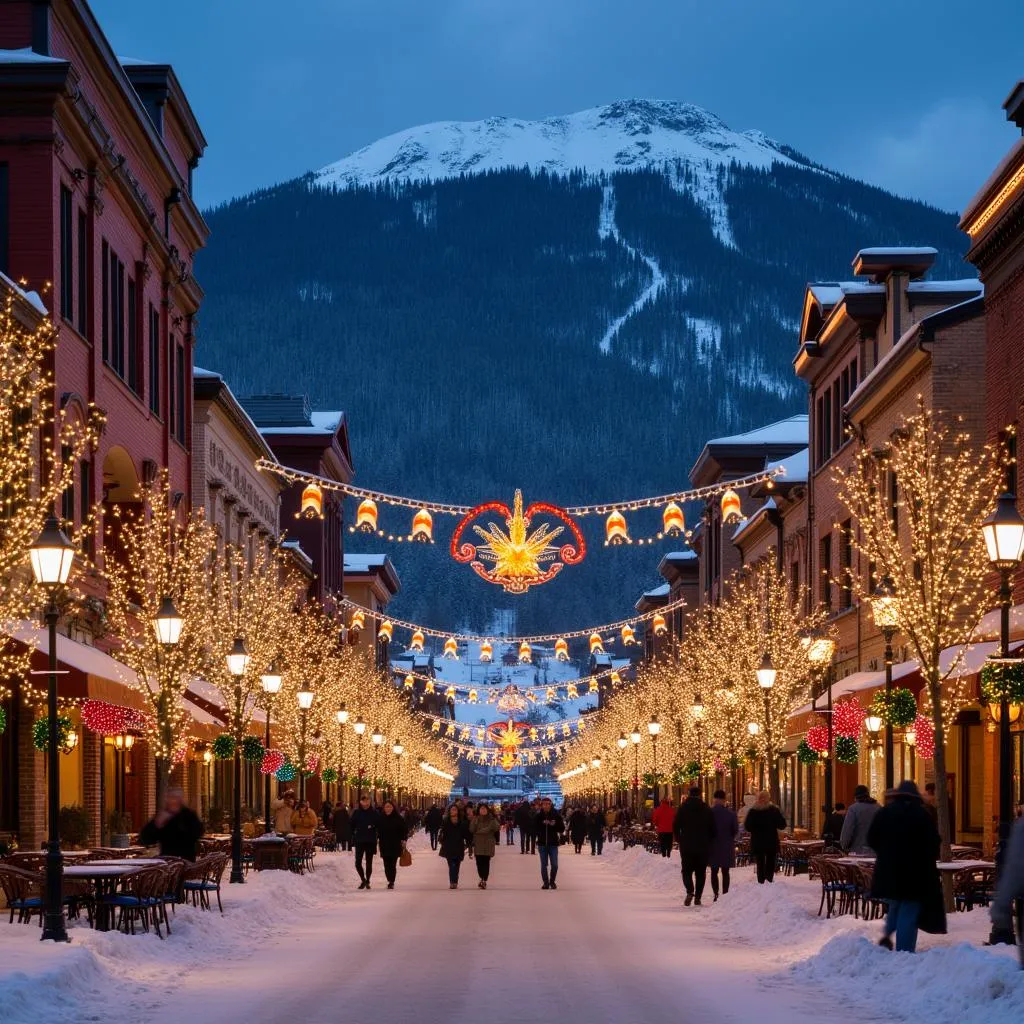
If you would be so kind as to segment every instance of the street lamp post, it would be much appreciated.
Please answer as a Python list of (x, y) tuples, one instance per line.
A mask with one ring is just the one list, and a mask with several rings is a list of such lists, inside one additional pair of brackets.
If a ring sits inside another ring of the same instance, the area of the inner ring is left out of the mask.
[(658, 802), (660, 785), (659, 784), (657, 764), (657, 742), (661, 727), (660, 722), (655, 714), (648, 723), (647, 728), (652, 741), (652, 766), (653, 788), (653, 805), (657, 806)]
[[(261, 684), (265, 697), (265, 711), (266, 715), (265, 730), (265, 750), (269, 751), (271, 743), (271, 712), (274, 699), (280, 691), (282, 684), (282, 677), (277, 669), (276, 664), (272, 662), (265, 673), (261, 677)], [(264, 790), (265, 810), (265, 832), (270, 833), (272, 829), (271, 804), (271, 782), (270, 773), (266, 773)]]
[(339, 728), (339, 763), (338, 767), (339, 775), (339, 793), (344, 803), (348, 803), (345, 797), (345, 791), (346, 785), (344, 748), (345, 728), (349, 720), (349, 712), (343, 702), (336, 713), (336, 716)]
[(46, 859), (42, 940), (69, 941), (63, 911), (62, 883), (63, 875), (63, 856), (60, 845), (59, 824), (60, 800), (57, 674), (57, 626), (60, 615), (57, 598), (69, 577), (75, 554), (74, 546), (60, 528), (56, 517), (50, 516), (30, 550), (30, 561), (34, 578), (47, 592), (48, 600), (44, 613), (48, 634), (48, 680), (47, 697), (48, 731), (47, 761), (48, 771), (48, 837), (46, 845)]
[(641, 741), (641, 734), (638, 724), (633, 730), (630, 737), (634, 751), (633, 801), (634, 813), (637, 818), (642, 820), (641, 810), (639, 800), (639, 745)]
[[(831, 663), (835, 650), (835, 641), (824, 630), (818, 629), (806, 637), (807, 656), (813, 670), (821, 672), (827, 694), (825, 711), (827, 734), (827, 748), (824, 769), (824, 818), (826, 826), (831, 817), (833, 806), (833, 774), (834, 740)], [(826, 842), (839, 839), (828, 833), (822, 833)], [(812, 703), (812, 710), (817, 711), (816, 703), (818, 694), (815, 694)]]
[(305, 783), (307, 760), (306, 740), (308, 720), (308, 712), (312, 705), (315, 694), (307, 684), (298, 692), (297, 697), (300, 713), (299, 775), (300, 785), (299, 801), (305, 800)]
[(695, 723), (697, 738), (697, 758), (699, 769), (698, 779), (703, 793), (705, 786), (703, 759), (703, 723), (705, 711), (702, 698), (699, 694), (695, 694), (693, 703), (690, 710)]
[(619, 779), (624, 781), (624, 751), (629, 742), (624, 732), (620, 732), (620, 735), (616, 742), (619, 752)]
[[(231, 851), (232, 861), (229, 883), (240, 884), (245, 881), (242, 865), (241, 794), (241, 744), (242, 738), (239, 718), (236, 729), (233, 764), (233, 797)], [(232, 647), (226, 657), (227, 667), (234, 680), (236, 714), (240, 716), (241, 710), (241, 680), (248, 668), (250, 661), (250, 657), (242, 637), (238, 636), (233, 642)]]
[(376, 796), (379, 750), (385, 739), (378, 726), (374, 731), (371, 736), (374, 749), (373, 773), (372, 788), (373, 799), (376, 803)]
[(400, 806), (401, 800), (401, 759), (404, 752), (404, 745), (399, 741), (392, 745), (392, 751), (396, 759), (396, 785), (395, 798)]
[(885, 789), (892, 789), (894, 785), (894, 766), (893, 729), (891, 719), (891, 702), (893, 683), (893, 659), (892, 640), (898, 624), (898, 611), (894, 586), (890, 577), (885, 576), (879, 582), (871, 599), (872, 611), (875, 624), (882, 631), (885, 642), (885, 684), (886, 708), (884, 740), (885, 774)]
[(777, 671), (774, 666), (769, 652), (766, 651), (759, 666), (756, 670), (758, 684), (762, 691), (763, 697), (765, 724), (766, 756), (770, 790), (772, 800), (778, 802), (780, 797), (776, 771), (777, 767), (773, 741), (770, 699), (770, 693), (776, 681)]
[(353, 724), (353, 729), (357, 736), (358, 742), (357, 777), (357, 801), (362, 798), (363, 788), (363, 740), (366, 729), (366, 724), (361, 717), (357, 716), (356, 720)]
[[(1024, 555), (1024, 521), (1017, 509), (1015, 494), (1005, 493), (999, 497), (995, 508), (981, 525), (990, 563), (1000, 574), (999, 604), (1000, 608), (1000, 660), (1008, 659), (1010, 639), (1010, 613), (1012, 601), (1011, 574), (1019, 566)], [(1005, 685), (1001, 690), (999, 706), (999, 823), (996, 862), (997, 874), (1001, 871), (1013, 818), (1012, 788), (1013, 776), (1012, 764), (1013, 756), (1009, 694)], [(989, 940), (994, 943), (1014, 943), (1013, 934), (993, 929)]]
[[(152, 625), (158, 642), (156, 653), (156, 659), (158, 674), (163, 672), (165, 660), (173, 648), (179, 643), (183, 626), (183, 620), (176, 608), (170, 595), (164, 595), (161, 599), (157, 612), (152, 621)], [(160, 804), (166, 795), (163, 791), (163, 772), (158, 769), (157, 776), (157, 800)]]

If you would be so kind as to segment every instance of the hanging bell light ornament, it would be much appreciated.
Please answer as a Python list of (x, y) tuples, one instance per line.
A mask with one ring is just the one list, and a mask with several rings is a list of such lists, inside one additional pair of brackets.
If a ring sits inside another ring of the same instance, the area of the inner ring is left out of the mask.
[(617, 510), (608, 515), (606, 522), (606, 545), (617, 545), (631, 542), (628, 532), (625, 517)]
[(407, 674), (404, 679), (404, 685), (405, 689), (410, 690), (414, 689), (415, 677), (411, 674)]
[(479, 657), (481, 662), (488, 663), (492, 661), (493, 655), (493, 647), (490, 641), (483, 641), (480, 646), (480, 653)]
[(627, 624), (621, 628), (621, 635), (623, 644), (628, 646), (637, 644), (634, 628), (631, 625)]
[(432, 529), (433, 527), (433, 522), (431, 514), (426, 508), (418, 510), (413, 519), (411, 536), (413, 541), (428, 543), (433, 541)]
[(354, 633), (358, 633), (365, 627), (365, 612), (360, 609), (355, 609), (352, 613), (349, 628)]
[(390, 643), (393, 636), (393, 625), (389, 620), (385, 620), (378, 629), (378, 641), (385, 643)]
[(685, 529), (685, 522), (683, 513), (679, 505), (674, 502), (670, 502), (663, 510), (663, 533), (669, 537), (674, 537), (683, 533)]
[(599, 654), (604, 652), (603, 640), (598, 633), (592, 633), (589, 639), (590, 649), (591, 655)]
[(520, 663), (527, 664), (532, 663), (532, 653), (531, 648), (528, 642), (524, 640), (520, 643), (518, 658)]
[(450, 637), (444, 642), (443, 655), (445, 658), (454, 659), (458, 659), (458, 648), (457, 643), (454, 637)]
[(567, 641), (563, 638), (556, 639), (555, 648), (555, 656), (557, 661), (562, 662), (567, 662), (569, 659), (569, 651)]
[(376, 531), (378, 527), (378, 511), (376, 502), (369, 498), (365, 498), (358, 506), (356, 524), (356, 529), (362, 532), (371, 533)]
[(665, 616), (658, 612), (652, 619), (652, 627), (655, 635), (660, 636), (664, 635), (668, 631), (667, 622)]
[(421, 630), (418, 629), (413, 632), (410, 642), (410, 649), (420, 652), (424, 651), (425, 637)]
[(316, 483), (308, 483), (302, 493), (300, 511), (296, 518), (323, 518), (323, 497), (321, 488)]
[(722, 494), (720, 506), (722, 521), (727, 524), (738, 522), (742, 517), (742, 510), (740, 497), (736, 491), (730, 488)]

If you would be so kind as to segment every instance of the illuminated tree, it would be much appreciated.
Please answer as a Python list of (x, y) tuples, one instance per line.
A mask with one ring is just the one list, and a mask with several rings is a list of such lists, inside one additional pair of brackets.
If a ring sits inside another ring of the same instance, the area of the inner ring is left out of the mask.
[[(857, 521), (850, 540), (863, 555), (877, 580), (888, 576), (893, 586), (892, 608), (897, 629), (917, 658), (925, 683), (925, 702), (934, 727), (934, 778), (946, 779), (946, 734), (970, 696), (966, 680), (958, 671), (965, 648), (971, 643), (988, 601), (987, 578), (990, 569), (980, 526), (994, 505), (1006, 469), (996, 449), (973, 441), (955, 420), (927, 409), (919, 397), (917, 413), (905, 418), (881, 450), (861, 446), (850, 470), (835, 472), (840, 499)], [(944, 856), (948, 856), (952, 834), (947, 800), (938, 800), (937, 809)], [(859, 597), (870, 600), (873, 580), (857, 576), (851, 582)], [(946, 648), (957, 648), (962, 653), (943, 667), (940, 656)]]

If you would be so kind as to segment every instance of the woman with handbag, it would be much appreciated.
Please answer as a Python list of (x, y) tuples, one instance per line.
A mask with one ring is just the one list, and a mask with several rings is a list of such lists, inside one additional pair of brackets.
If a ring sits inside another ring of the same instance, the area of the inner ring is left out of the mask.
[(500, 834), (500, 823), (488, 804), (481, 802), (478, 807), (476, 815), (470, 820), (470, 830), (472, 837), (473, 848), (479, 879), (478, 888), (487, 889), (491, 860), (495, 853), (498, 838)]
[(449, 809), (439, 831), (439, 854), (448, 862), (450, 889), (457, 889), (461, 864), (465, 857), (468, 841), (470, 837), (468, 826), (454, 803)]
[(408, 830), (404, 819), (397, 811), (393, 802), (389, 799), (384, 801), (378, 823), (378, 834), (379, 852), (383, 863), (388, 889), (394, 889), (398, 861), (406, 845)]

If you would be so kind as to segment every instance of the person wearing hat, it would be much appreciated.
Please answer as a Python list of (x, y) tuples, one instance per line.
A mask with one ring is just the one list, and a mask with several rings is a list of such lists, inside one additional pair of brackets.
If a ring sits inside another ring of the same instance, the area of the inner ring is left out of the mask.
[(858, 784), (854, 791), (854, 802), (846, 813), (840, 837), (840, 845), (845, 852), (861, 855), (870, 855), (875, 852), (868, 841), (868, 834), (872, 821), (881, 808), (877, 801), (871, 796), (867, 786)]
[(937, 864), (940, 848), (940, 837), (934, 823), (924, 807), (916, 783), (905, 779), (893, 792), (893, 799), (874, 814), (868, 830), (867, 843), (876, 854), (871, 891), (872, 897), (884, 901), (888, 908), (880, 945), (892, 950), (895, 935), (895, 950), (915, 953), (919, 929), (933, 933), (946, 933), (945, 909)]

